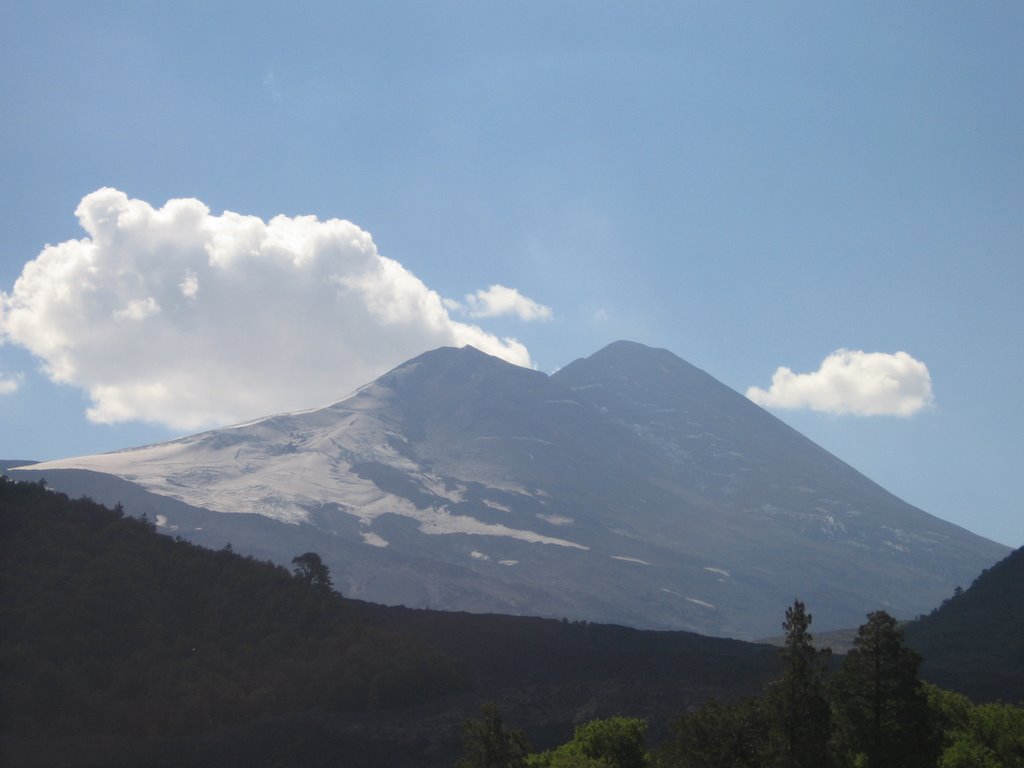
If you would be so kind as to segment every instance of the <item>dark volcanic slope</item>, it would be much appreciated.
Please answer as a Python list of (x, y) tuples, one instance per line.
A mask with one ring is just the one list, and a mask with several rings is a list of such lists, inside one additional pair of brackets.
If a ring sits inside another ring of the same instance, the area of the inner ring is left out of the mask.
[(900, 501), (742, 396), (670, 353), (629, 342), (618, 342), (549, 376), (508, 364), (471, 348), (434, 350), (407, 362), (337, 404), (316, 411), (281, 415), (141, 449), (33, 466), (21, 476), (45, 476), (59, 488), (71, 469), (90, 470), (93, 497), (113, 503), (95, 472), (106, 473), (189, 507), (158, 512), (165, 531), (208, 542), (212, 531), (258, 555), (287, 563), (300, 539), (325, 557), (345, 594), (379, 602), (417, 607), (542, 615), (749, 638), (777, 635), (779, 617), (796, 596), (808, 603), (821, 629), (857, 626), (868, 611), (882, 607), (903, 618), (923, 613), (1009, 551)]

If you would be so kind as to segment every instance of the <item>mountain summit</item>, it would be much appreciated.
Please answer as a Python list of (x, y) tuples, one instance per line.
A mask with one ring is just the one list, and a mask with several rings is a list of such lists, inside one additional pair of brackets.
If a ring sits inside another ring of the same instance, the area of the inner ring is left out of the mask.
[(550, 376), (503, 362), (470, 347), (437, 349), (408, 361), (339, 402), (322, 409), (273, 416), (152, 446), (25, 467), (21, 476), (45, 476), (52, 486), (148, 512), (167, 531), (217, 547), (230, 540), (236, 549), (286, 563), (305, 548), (321, 553), (342, 593), (378, 602), (461, 610), (536, 614), (748, 638), (776, 634), (778, 617), (796, 596), (812, 606), (819, 628), (855, 626), (869, 610), (883, 608), (905, 618), (927, 611), (1009, 551), (898, 499), (737, 393), (668, 351), (620, 340)]

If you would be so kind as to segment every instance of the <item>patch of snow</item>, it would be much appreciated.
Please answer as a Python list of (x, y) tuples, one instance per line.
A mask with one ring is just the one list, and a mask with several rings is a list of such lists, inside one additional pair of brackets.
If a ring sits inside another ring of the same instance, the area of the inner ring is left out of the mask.
[(611, 559), (619, 560), (620, 561), (633, 563), (645, 565), (650, 565), (650, 563), (644, 560), (637, 558), (625, 556), (617, 555), (610, 555)]
[(572, 525), (572, 518), (561, 515), (547, 515), (542, 512), (538, 512), (536, 516), (540, 519), (549, 522), (553, 525)]
[[(487, 480), (487, 490), (496, 491), (507, 493), (511, 493), (528, 498), (533, 498), (534, 494), (530, 490), (523, 486), (514, 483), (506, 482), (501, 479)], [(538, 490), (537, 495), (547, 495)]]
[(519, 560), (513, 560), (510, 559), (506, 560), (499, 560), (499, 564), (506, 566), (514, 566), (518, 564)]
[(819, 507), (817, 511), (822, 512), (821, 521), (821, 528), (824, 533), (831, 536), (845, 534), (847, 531), (846, 525), (840, 521), (836, 519), (834, 515)]
[(731, 577), (730, 572), (724, 569), (719, 568), (715, 567), (704, 567), (703, 570), (713, 573), (719, 574), (727, 577)]
[(465, 486), (457, 483), (454, 489), (448, 489), (444, 480), (432, 475), (424, 475), (420, 477), (424, 488), (436, 497), (443, 498), (451, 502), (456, 503), (462, 502), (464, 499)]
[(491, 558), (487, 555), (481, 552), (475, 550), (470, 553), (470, 557), (477, 560), (485, 561), (489, 561)]
[[(356, 474), (352, 467), (366, 460), (384, 464), (417, 481), (436, 496), (455, 502), (462, 501), (465, 487), (446, 488), (444, 482), (392, 448), (394, 432), (372, 409), (373, 403), (387, 399), (388, 389), (379, 386), (362, 389), (339, 405), (305, 413), (301, 425), (289, 413), (234, 426), (230, 431), (216, 430), (160, 444), (99, 455), (66, 459), (31, 465), (34, 472), (55, 469), (84, 469), (118, 476), (153, 492), (193, 506), (220, 513), (253, 513), (293, 525), (310, 521), (310, 510), (329, 504), (369, 525), (380, 515), (394, 514), (415, 520), (424, 534), (462, 534), (505, 537), (527, 542), (586, 550), (585, 546), (571, 541), (511, 527), (486, 523), (468, 515), (451, 515), (444, 506), (419, 509), (408, 499), (381, 490), (375, 483)], [(533, 497), (527, 489), (499, 482), (487, 485), (494, 491)], [(385, 539), (364, 531), (363, 541), (373, 546), (387, 546)], [(563, 525), (573, 521), (555, 515), (548, 522)], [(512, 511), (496, 502), (488, 502), (489, 507)]]
[(560, 526), (567, 526), (573, 524), (573, 519), (562, 515), (537, 513), (536, 517), (553, 525)]
[(366, 531), (367, 532), (361, 532), (361, 536), (366, 544), (376, 547), (381, 548), (389, 546), (389, 542), (375, 533)]
[(487, 499), (483, 499), (483, 504), (489, 508), (508, 513), (512, 512), (511, 508), (505, 505)]
[(907, 532), (901, 529), (888, 526), (882, 526), (882, 529), (890, 531), (901, 542), (911, 542), (934, 543), (934, 539), (928, 536), (924, 536)]
[(686, 596), (685, 599), (689, 602), (706, 608), (715, 609), (714, 605), (708, 602), (698, 599), (692, 597)]
[(479, 441), (489, 441), (508, 440), (530, 442), (538, 443), (546, 445), (554, 445), (552, 442), (538, 438), (512, 435), (504, 436), (479, 436), (473, 439)]
[(671, 594), (678, 597), (684, 597), (682, 594), (676, 591), (666, 588), (662, 587), (661, 591)]
[(420, 520), (419, 530), (423, 533), (431, 535), (457, 534), (501, 536), (533, 543), (547, 544), (589, 551), (589, 547), (563, 539), (541, 535), (532, 531), (515, 529), (503, 525), (485, 523), (467, 515), (452, 515), (444, 508), (431, 508), (426, 510), (417, 510), (415, 517)]

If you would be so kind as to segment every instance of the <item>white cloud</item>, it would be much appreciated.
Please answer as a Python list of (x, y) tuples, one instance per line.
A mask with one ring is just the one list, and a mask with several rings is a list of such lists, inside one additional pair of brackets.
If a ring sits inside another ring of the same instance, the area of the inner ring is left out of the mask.
[(86, 389), (92, 401), (88, 418), (101, 423), (143, 419), (185, 430), (217, 425), (281, 411), (330, 403), (412, 356), (440, 345), (470, 345), (519, 365), (530, 365), (527, 349), (514, 339), (499, 339), (476, 326), (451, 319), (439, 295), (396, 262), (379, 254), (369, 234), (346, 220), (277, 216), (269, 221), (229, 212), (214, 216), (198, 199), (170, 200), (160, 209), (107, 187), (85, 196), (75, 212), (87, 236), (47, 247), (23, 269), (10, 294), (0, 293), (0, 340), (21, 345), (43, 360), (49, 378)]
[(773, 376), (768, 391), (752, 386), (746, 391), (747, 398), (764, 407), (788, 409), (809, 409), (837, 414), (910, 416), (933, 403), (930, 373), (924, 363), (901, 351), (894, 354), (840, 349), (826, 357), (816, 372), (797, 374), (785, 367), (779, 367)]
[[(466, 312), (470, 317), (479, 318), (513, 315), (524, 321), (545, 320), (551, 319), (553, 313), (551, 309), (523, 295), (517, 289), (495, 284), (484, 290), (480, 290), (473, 294), (466, 294)], [(460, 308), (458, 303), (447, 300), (447, 305), (453, 309)]]
[(178, 285), (183, 296), (187, 298), (193, 298), (197, 295), (199, 288), (198, 277), (192, 270), (186, 270), (185, 276)]
[(16, 374), (12, 376), (4, 374), (0, 371), (0, 396), (12, 394), (18, 390), (21, 384), (23, 376), (20, 374)]
[(148, 297), (144, 299), (137, 299), (129, 301), (125, 307), (114, 311), (113, 316), (115, 320), (119, 320), (140, 321), (159, 313), (161, 309), (159, 305), (153, 297)]

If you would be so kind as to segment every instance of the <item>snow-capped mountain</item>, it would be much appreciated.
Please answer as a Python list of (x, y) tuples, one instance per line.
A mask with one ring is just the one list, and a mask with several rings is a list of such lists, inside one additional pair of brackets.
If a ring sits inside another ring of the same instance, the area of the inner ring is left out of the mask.
[(672, 354), (630, 342), (617, 342), (550, 375), (514, 366), (469, 347), (430, 351), (391, 371), (338, 403), (318, 410), (273, 416), (156, 445), (32, 466), (16, 474), (46, 478), (50, 485), (110, 502), (123, 500), (129, 512), (149, 514), (165, 531), (217, 547), (231, 541), (235, 549), (282, 562), (309, 548), (321, 553), (342, 593), (374, 601), (449, 609), (539, 614), (748, 638), (776, 634), (779, 617), (796, 596), (809, 604), (819, 629), (858, 625), (868, 611), (881, 607), (906, 618), (927, 611), (1010, 550), (905, 504), (740, 395)]

